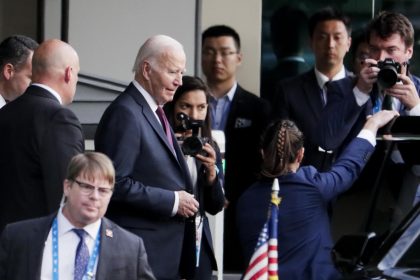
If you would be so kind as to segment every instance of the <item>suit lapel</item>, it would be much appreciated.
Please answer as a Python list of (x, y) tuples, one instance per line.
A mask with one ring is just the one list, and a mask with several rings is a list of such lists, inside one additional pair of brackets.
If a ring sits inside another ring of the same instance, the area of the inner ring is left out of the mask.
[(323, 107), (321, 99), (320, 90), (320, 89), (316, 80), (316, 78), (314, 70), (312, 69), (311, 71), (307, 72), (307, 74), (303, 77), (304, 81), (303, 79), (304, 96), (308, 104), (308, 108), (310, 108), (312, 112), (312, 114), (318, 118), (319, 118), (321, 112)]
[(185, 186), (188, 191), (192, 191), (192, 185), (190, 175), (185, 160), (183, 160), (183, 154), (178, 144), (171, 127), (171, 135), (173, 140), (174, 146), (175, 154), (173, 153), (172, 148), (169, 144), (163, 129), (147, 102), (142, 95), (132, 83), (131, 83), (127, 89), (127, 93), (130, 94), (139, 106), (142, 113), (154, 131), (163, 143), (169, 154), (170, 153), (173, 159), (180, 167), (188, 186)]
[(112, 271), (112, 264), (117, 261), (113, 256), (113, 251), (119, 249), (115, 245), (114, 240), (114, 236), (115, 232), (114, 229), (114, 225), (109, 222), (106, 218), (102, 218), (101, 230), (100, 231), (101, 236), (101, 240), (99, 256), (98, 265), (96, 275), (96, 279), (107, 279), (107, 272)]
[(40, 279), (41, 270), (43, 254), (44, 249), (52, 249), (50, 248), (44, 248), (46, 240), (47, 240), (49, 232), (51, 228), (53, 219), (57, 216), (55, 212), (54, 214), (42, 219), (42, 223), (40, 223), (35, 227), (33, 228), (32, 233), (24, 233), (26, 234), (30, 234), (34, 237), (27, 240), (31, 243), (25, 244), (29, 248), (27, 257), (29, 262), (28, 269), (28, 275), (35, 275), (34, 279)]
[[(167, 140), (166, 135), (161, 125), (157, 119), (154, 112), (150, 108), (147, 102), (142, 95), (132, 83), (131, 83), (129, 87), (127, 88), (127, 92), (133, 97), (137, 104), (139, 104), (141, 112), (150, 125), (154, 131), (158, 136), (163, 143), (166, 148), (172, 155), (176, 160), (176, 157), (172, 150), (172, 148)], [(171, 127), (171, 134), (175, 148), (176, 139), (173, 132)], [(176, 147), (175, 150), (176, 152)]]
[(229, 134), (235, 127), (235, 119), (238, 115), (237, 110), (238, 112), (238, 105), (239, 107), (241, 102), (242, 104), (242, 89), (238, 84), (233, 98), (231, 103), (227, 121), (226, 124), (225, 131), (224, 129), (225, 134)]

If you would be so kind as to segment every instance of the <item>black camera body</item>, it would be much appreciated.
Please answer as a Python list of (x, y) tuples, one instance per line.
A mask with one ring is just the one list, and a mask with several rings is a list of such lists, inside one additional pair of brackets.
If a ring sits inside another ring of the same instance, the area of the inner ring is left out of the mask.
[(396, 62), (391, 58), (387, 58), (382, 61), (378, 61), (376, 66), (377, 66), (380, 70), (377, 77), (377, 81), (379, 85), (383, 88), (389, 88), (393, 86), (399, 81), (398, 76), (399, 73), (401, 73), (401, 64), (397, 62)]
[(176, 132), (184, 132), (188, 130), (192, 130), (192, 136), (182, 139), (182, 143), (181, 147), (184, 155), (189, 155), (194, 156), (201, 152), (202, 152), (204, 145), (210, 141), (207, 137), (199, 137), (199, 129), (203, 126), (204, 122), (203, 120), (193, 120), (188, 117), (185, 113), (178, 113), (176, 117), (179, 122), (180, 120), (180, 125), (176, 128)]

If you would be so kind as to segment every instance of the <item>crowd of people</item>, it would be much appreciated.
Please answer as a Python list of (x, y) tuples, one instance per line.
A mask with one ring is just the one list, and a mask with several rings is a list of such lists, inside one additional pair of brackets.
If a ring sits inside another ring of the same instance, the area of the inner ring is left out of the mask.
[[(218, 270), (207, 214), (215, 215), (224, 209), (224, 271), (244, 273), (266, 219), (273, 178), (279, 179), (283, 201), (279, 208), (278, 242), (283, 245), (278, 257), (280, 279), (340, 279), (330, 255), (333, 244), (331, 224), (336, 199), (355, 184), (364, 187), (374, 176), (374, 168), (383, 158), (376, 156), (386, 143), (375, 148), (377, 130), (399, 115), (420, 116), (420, 79), (409, 72), (409, 62), (413, 55), (414, 29), (409, 20), (401, 13), (384, 11), (377, 14), (353, 40), (350, 18), (335, 8), (324, 7), (307, 18), (303, 15), (301, 20), (308, 24), (309, 42), (316, 62), (313, 67), (292, 66), (293, 73), (284, 73), (283, 69), (301, 54), (295, 45), (288, 47), (273, 39), (278, 57), (286, 58), (263, 81), (261, 98), (240, 86), (236, 75), (243, 58), (239, 33), (227, 25), (213, 25), (202, 32), (201, 65), (205, 79), (185, 75), (187, 57), (181, 43), (166, 35), (152, 35), (140, 46), (132, 68), (133, 79), (104, 112), (97, 127), (94, 142), (96, 152), (86, 152), (81, 125), (76, 115), (67, 107), (75, 96), (80, 66), (77, 51), (66, 42), (51, 38), (39, 44), (30, 38), (20, 35), (11, 36), (0, 43), (0, 193), (0, 279), (84, 279), (89, 276), (98, 279), (211, 279), (214, 271)], [(398, 222), (414, 203), (420, 182), (417, 162), (405, 160), (404, 152), (407, 148), (402, 145), (392, 150), (390, 169), (405, 166), (400, 178), (404, 187), (396, 198), (394, 222)], [(389, 86), (377, 80), (384, 60), (398, 65), (397, 81)], [(271, 29), (276, 32), (284, 15), (302, 15), (301, 11), (286, 7), (273, 16)], [(227, 140), (223, 155), (212, 134), (214, 130), (223, 131)], [(350, 50), (353, 57), (351, 69), (345, 66), (344, 58)]]

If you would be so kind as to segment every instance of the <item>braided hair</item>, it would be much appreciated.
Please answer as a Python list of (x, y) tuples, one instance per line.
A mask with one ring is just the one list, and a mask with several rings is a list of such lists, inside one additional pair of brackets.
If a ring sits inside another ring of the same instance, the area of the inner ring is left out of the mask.
[(264, 154), (264, 156), (261, 171), (261, 176), (272, 178), (289, 173), (289, 165), (295, 161), (299, 151), (303, 146), (303, 134), (291, 120), (280, 120), (272, 123), (266, 128), (261, 140), (261, 148)]

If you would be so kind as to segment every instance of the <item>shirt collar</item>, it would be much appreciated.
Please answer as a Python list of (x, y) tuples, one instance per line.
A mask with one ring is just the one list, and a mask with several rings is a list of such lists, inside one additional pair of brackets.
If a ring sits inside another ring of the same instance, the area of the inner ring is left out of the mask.
[(237, 86), (238, 86), (237, 82), (235, 82), (231, 89), (227, 92), (227, 94), (220, 98), (216, 98), (213, 96), (212, 96), (215, 101), (217, 101), (219, 99), (225, 98), (227, 97), (231, 103), (231, 101), (232, 101), (236, 92)]
[(0, 95), (0, 108), (4, 106), (6, 103), (6, 102), (2, 95)]
[[(325, 83), (330, 81), (328, 77), (315, 68), (314, 67), (315, 74), (319, 87), (322, 88), (324, 87)], [(344, 66), (342, 66), (341, 70), (330, 80), (333, 81), (334, 81), (342, 79), (346, 77), (346, 72)]]
[[(64, 216), (62, 212), (62, 208), (61, 207), (57, 214), (58, 232), (58, 236), (61, 236), (71, 231), (76, 227), (72, 225), (68, 219)], [(97, 221), (88, 225), (83, 228), (89, 235), (92, 239), (96, 239), (96, 235), (98, 234), (99, 229), (101, 225), (101, 219), (98, 219)]]
[(49, 92), (58, 100), (60, 104), (62, 104), (62, 100), (60, 95), (55, 90), (48, 86), (44, 84), (34, 83), (31, 85), (36, 86), (43, 88)]
[(156, 102), (150, 94), (135, 80), (132, 81), (133, 84), (142, 95), (145, 99), (152, 111), (153, 112), (155, 112), (157, 110), (158, 106)]

